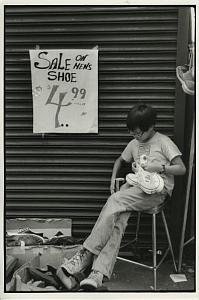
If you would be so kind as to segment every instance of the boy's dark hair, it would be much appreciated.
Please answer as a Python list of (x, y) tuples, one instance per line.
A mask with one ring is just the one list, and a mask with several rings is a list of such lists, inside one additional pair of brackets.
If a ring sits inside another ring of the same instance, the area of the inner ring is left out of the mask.
[(155, 125), (156, 121), (156, 110), (150, 106), (145, 104), (138, 104), (134, 106), (133, 106), (129, 112), (127, 118), (127, 126), (130, 131), (132, 131), (136, 129), (136, 128), (140, 128), (141, 131), (147, 131), (151, 126)]

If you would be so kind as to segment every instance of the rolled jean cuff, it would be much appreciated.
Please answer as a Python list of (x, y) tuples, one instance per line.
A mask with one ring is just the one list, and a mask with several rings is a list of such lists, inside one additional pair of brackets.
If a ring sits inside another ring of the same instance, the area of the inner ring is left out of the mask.
[(108, 279), (110, 280), (112, 274), (109, 273), (111, 272), (107, 273), (107, 272), (102, 266), (101, 269), (98, 265), (98, 267), (92, 267), (92, 271), (93, 270), (97, 271), (103, 274), (103, 276), (104, 276)]
[(94, 250), (87, 245), (85, 241), (83, 244), (84, 249), (85, 248), (92, 253), (93, 253), (93, 254), (98, 256), (100, 252), (101, 251)]

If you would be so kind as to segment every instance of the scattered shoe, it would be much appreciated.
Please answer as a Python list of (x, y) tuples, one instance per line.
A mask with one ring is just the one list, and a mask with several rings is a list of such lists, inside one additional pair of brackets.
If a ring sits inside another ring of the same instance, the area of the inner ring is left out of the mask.
[(14, 271), (18, 263), (18, 258), (16, 258), (10, 255), (6, 255), (6, 281), (8, 281), (12, 275), (12, 274)]
[(193, 95), (195, 94), (194, 90), (195, 88), (194, 79), (193, 68), (187, 70), (185, 66), (178, 66), (176, 69), (176, 73), (177, 77), (181, 83), (182, 84), (182, 88), (186, 94)]
[(36, 245), (45, 244), (46, 240), (42, 237), (38, 235), (34, 234), (26, 233), (16, 233), (18, 234), (7, 235), (6, 238), (6, 245), (9, 246), (20, 246), (22, 242), (27, 246)]
[(80, 288), (81, 288), (86, 291), (93, 291), (102, 287), (103, 278), (103, 274), (99, 272), (100, 271), (93, 270), (88, 277), (81, 281), (80, 284)]
[(48, 285), (47, 287), (44, 282), (40, 281), (36, 281), (30, 280), (30, 281), (26, 283), (28, 284), (26, 284), (29, 289), (34, 292), (40, 292), (38, 291), (44, 292), (57, 291), (56, 287)]
[(65, 262), (59, 267), (64, 269), (68, 275), (72, 275), (76, 273), (83, 272), (92, 262), (93, 255), (91, 252), (84, 248), (82, 248), (70, 259), (65, 261)]
[(29, 227), (25, 227), (27, 228), (21, 228), (18, 230), (17, 230), (19, 234), (23, 234), (21, 233), (25, 234), (23, 233), (29, 234), (33, 234), (38, 236), (42, 236), (40, 237), (44, 238), (44, 234), (42, 233), (33, 232), (32, 229), (31, 231)]
[(78, 273), (71, 275), (70, 275), (66, 272), (64, 268), (63, 269), (62, 267), (57, 270), (57, 276), (60, 280), (65, 288), (69, 291), (74, 291), (79, 289), (79, 287), (80, 281), (84, 279), (85, 277), (83, 273)]
[(158, 193), (162, 191), (164, 187), (164, 182), (161, 176), (157, 173), (153, 173), (145, 171), (141, 166), (138, 166), (138, 172), (134, 174), (135, 173), (131, 173), (127, 174), (126, 179), (127, 183), (134, 186), (139, 186), (145, 193), (150, 194)]
[(48, 245), (61, 245), (65, 246), (72, 245), (77, 245), (82, 244), (83, 241), (84, 240), (79, 238), (79, 239), (63, 235), (59, 234), (61, 235), (56, 234), (56, 235), (49, 239), (46, 243)]
[(23, 282), (21, 277), (17, 274), (16, 273), (16, 278), (15, 291), (20, 292), (18, 291), (25, 292), (46, 292), (57, 291), (57, 289), (53, 286), (44, 286), (41, 282), (35, 282), (32, 280), (28, 281), (27, 283)]
[(41, 280), (46, 283), (46, 285), (54, 286), (57, 290), (58, 289), (61, 287), (61, 283), (59, 278), (57, 278), (56, 274), (56, 270), (54, 267), (47, 265), (47, 270), (37, 269), (39, 268), (29, 267), (27, 268), (31, 278), (32, 278), (36, 281), (40, 281)]

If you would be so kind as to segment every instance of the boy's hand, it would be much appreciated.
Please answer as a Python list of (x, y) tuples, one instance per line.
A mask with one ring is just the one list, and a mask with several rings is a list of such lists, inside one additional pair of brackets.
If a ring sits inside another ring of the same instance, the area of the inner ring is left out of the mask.
[(156, 172), (158, 173), (162, 171), (162, 164), (161, 164), (158, 162), (148, 162), (147, 166), (143, 169), (146, 171), (151, 172)]
[(110, 191), (112, 195), (115, 191), (115, 178), (111, 178)]

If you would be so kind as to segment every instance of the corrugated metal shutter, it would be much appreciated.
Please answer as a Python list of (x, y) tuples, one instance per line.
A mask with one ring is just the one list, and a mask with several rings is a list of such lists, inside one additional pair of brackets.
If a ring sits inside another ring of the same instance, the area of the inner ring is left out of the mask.
[[(176, 46), (177, 42), (178, 14), (178, 7), (151, 6), (29, 6), (5, 6), (5, 144), (6, 166), (6, 211), (7, 217), (70, 217), (73, 221), (73, 236), (85, 238), (89, 233), (99, 213), (109, 194), (109, 184), (114, 160), (121, 152), (130, 138), (125, 125), (126, 114), (130, 107), (140, 100), (155, 106), (158, 111), (157, 129), (173, 138), (174, 127)], [(41, 135), (32, 133), (32, 107), (30, 65), (28, 50), (35, 49), (37, 44), (42, 49), (92, 48), (98, 44), (99, 54), (99, 135), (87, 134), (49, 134)], [(145, 216), (142, 224), (141, 235), (146, 244), (151, 240), (149, 222), (149, 218)], [(125, 235), (126, 240), (132, 237), (132, 232), (135, 227), (135, 221), (132, 217)], [(159, 229), (159, 236), (165, 234)]]

